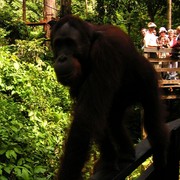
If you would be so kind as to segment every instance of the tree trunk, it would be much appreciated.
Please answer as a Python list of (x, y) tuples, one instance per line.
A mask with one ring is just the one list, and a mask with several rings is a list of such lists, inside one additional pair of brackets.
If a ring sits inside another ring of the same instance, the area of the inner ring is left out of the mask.
[(22, 6), (23, 10), (23, 21), (26, 22), (26, 0), (23, 0), (23, 8)]
[(87, 18), (88, 12), (88, 4), (87, 0), (85, 0), (85, 4), (86, 16)]
[(71, 0), (61, 0), (61, 6), (60, 17), (62, 17), (66, 15), (71, 14)]
[(171, 10), (172, 6), (172, 0), (167, 0), (168, 11), (167, 9), (168, 12), (167, 13), (168, 25), (168, 29), (171, 29), (172, 23), (172, 8)]
[[(55, 6), (56, 8), (55, 4), (55, 0), (44, 0), (44, 20), (47, 22), (51, 21), (52, 19), (56, 17), (56, 13)], [(50, 34), (50, 28), (48, 24), (45, 25), (46, 38), (49, 38)]]

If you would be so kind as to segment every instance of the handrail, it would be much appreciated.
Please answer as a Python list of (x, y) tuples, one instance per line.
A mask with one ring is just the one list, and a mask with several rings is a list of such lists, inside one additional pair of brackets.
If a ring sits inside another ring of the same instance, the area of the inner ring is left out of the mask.
[(148, 53), (153, 52), (161, 52), (164, 53), (162, 52), (167, 53), (178, 53), (179, 55), (180, 51), (174, 48), (166, 48), (152, 47), (145, 47), (144, 49), (144, 53), (146, 53), (150, 52)]
[[(170, 141), (170, 145), (168, 159), (168, 163), (167, 167), (168, 171), (163, 173), (167, 174), (167, 180), (169, 176), (171, 180), (178, 180), (179, 178), (179, 170), (180, 150), (180, 119), (178, 119), (171, 122), (167, 123), (170, 131), (171, 133)], [(136, 158), (134, 162), (130, 164), (127, 168), (120, 172), (113, 180), (120, 180), (124, 179), (129, 175), (140, 165), (149, 157), (152, 155), (152, 150), (150, 145), (147, 139), (144, 139), (146, 140), (142, 140), (135, 148), (136, 152)], [(154, 169), (152, 163), (140, 176), (137, 180), (145, 180), (150, 177), (153, 176)]]

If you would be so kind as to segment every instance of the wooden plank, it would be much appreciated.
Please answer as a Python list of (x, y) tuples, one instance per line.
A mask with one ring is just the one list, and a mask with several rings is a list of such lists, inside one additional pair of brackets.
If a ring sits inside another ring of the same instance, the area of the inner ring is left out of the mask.
[(39, 22), (26, 22), (26, 25), (31, 26), (37, 26), (42, 25), (46, 25), (48, 23), (45, 21), (41, 21)]
[(161, 52), (168, 53), (175, 53), (173, 52), (177, 53), (180, 53), (180, 51), (176, 52), (178, 51), (174, 51), (176, 50), (172, 48), (165, 48), (151, 47), (147, 47), (149, 48), (144, 48), (144, 53), (157, 52), (157, 53)]
[(157, 72), (172, 72), (177, 71), (175, 72), (180, 72), (180, 68), (155, 68)]
[(144, 53), (156, 52), (160, 53), (158, 52), (162, 52), (171, 53), (172, 52), (172, 48), (162, 48), (154, 47), (150, 47), (148, 48), (144, 48)]
[(180, 84), (180, 79), (178, 80), (159, 80), (159, 83), (162, 84)]
[(180, 62), (180, 60), (173, 60), (170, 58), (149, 58), (147, 59), (151, 62)]
[(180, 95), (162, 95), (161, 98), (163, 99), (167, 99), (171, 100), (172, 99), (180, 99)]
[(180, 84), (178, 85), (173, 85), (175, 84), (171, 85), (173, 84), (166, 85), (168, 84), (164, 85), (161, 85), (160, 83), (159, 87), (162, 88), (180, 88)]

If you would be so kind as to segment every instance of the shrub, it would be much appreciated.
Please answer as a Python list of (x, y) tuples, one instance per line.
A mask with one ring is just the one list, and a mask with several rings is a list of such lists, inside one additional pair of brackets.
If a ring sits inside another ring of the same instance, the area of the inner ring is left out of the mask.
[[(9, 179), (13, 180), (18, 179), (23, 179), (27, 180), (36, 179), (52, 179), (53, 176), (58, 164), (59, 156), (62, 152), (62, 144), (64, 140), (64, 134), (68, 128), (69, 122), (70, 107), (71, 103), (67, 89), (58, 84), (53, 70), (50, 64), (46, 62), (43, 62), (43, 58), (42, 54), (46, 52), (44, 47), (36, 42), (23, 43), (23, 40), (15, 47), (0, 47), (0, 107), (1, 105), (0, 117), (0, 179), (4, 180)], [(24, 47), (25, 51), (19, 53)], [(31, 48), (29, 53), (27, 48)], [(18, 45), (18, 51), (16, 48)]]

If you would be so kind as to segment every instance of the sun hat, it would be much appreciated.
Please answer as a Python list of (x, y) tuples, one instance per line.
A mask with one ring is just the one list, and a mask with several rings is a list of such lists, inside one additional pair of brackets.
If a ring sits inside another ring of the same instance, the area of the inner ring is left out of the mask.
[(159, 33), (163, 32), (167, 32), (166, 28), (164, 27), (160, 27), (159, 32)]
[(155, 23), (151, 22), (148, 23), (148, 28), (153, 27), (157, 27)]

